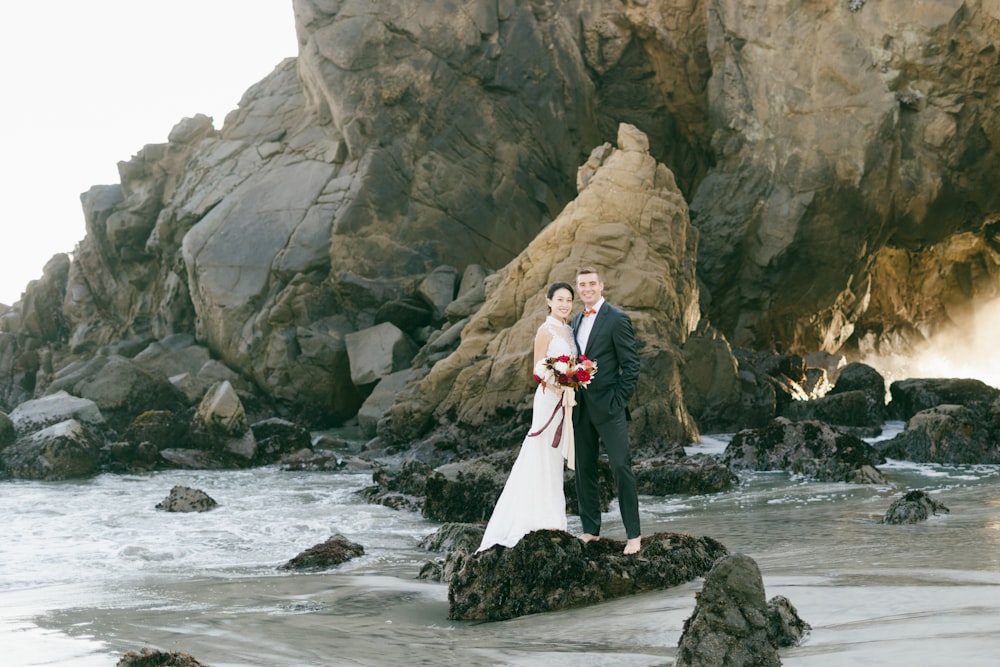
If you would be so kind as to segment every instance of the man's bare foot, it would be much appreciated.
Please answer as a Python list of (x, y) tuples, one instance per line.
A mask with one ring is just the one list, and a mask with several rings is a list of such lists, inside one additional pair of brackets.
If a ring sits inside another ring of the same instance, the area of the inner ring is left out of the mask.
[(599, 540), (600, 538), (599, 536), (588, 533), (584, 533), (580, 536), (580, 540), (585, 543)]
[(623, 553), (625, 555), (633, 555), (639, 553), (641, 546), (641, 535), (627, 540)]

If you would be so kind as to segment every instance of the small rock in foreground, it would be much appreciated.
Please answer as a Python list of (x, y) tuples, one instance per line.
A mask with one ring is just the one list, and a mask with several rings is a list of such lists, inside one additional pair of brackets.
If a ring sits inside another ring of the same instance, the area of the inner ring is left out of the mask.
[(131, 651), (123, 655), (120, 660), (116, 663), (116, 667), (209, 667), (191, 656), (180, 652), (167, 652), (154, 649), (142, 648), (139, 652)]
[(706, 576), (693, 613), (685, 622), (674, 667), (775, 667), (782, 664), (777, 651), (778, 646), (794, 646), (807, 636), (812, 627), (799, 618), (795, 609), (786, 598), (777, 595), (770, 603), (766, 602), (761, 574), (755, 561), (744, 554), (733, 554), (720, 559)]

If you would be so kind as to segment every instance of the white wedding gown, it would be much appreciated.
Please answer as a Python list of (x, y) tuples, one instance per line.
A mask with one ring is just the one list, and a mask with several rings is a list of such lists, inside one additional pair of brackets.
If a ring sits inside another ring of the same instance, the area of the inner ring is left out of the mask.
[[(562, 415), (558, 415), (539, 435), (526, 437), (485, 530), (482, 542), (477, 551), (482, 551), (498, 544), (511, 547), (517, 544), (524, 535), (535, 530), (544, 529), (566, 530), (567, 522), (563, 484), (563, 454), (560, 448), (551, 446)], [(561, 396), (550, 389), (545, 391), (540, 383), (534, 393), (532, 423), (528, 433), (536, 433), (546, 425), (561, 400)], [(546, 328), (553, 334), (546, 353), (547, 357), (564, 355), (576, 356), (571, 329), (556, 318), (549, 316), (539, 329)]]

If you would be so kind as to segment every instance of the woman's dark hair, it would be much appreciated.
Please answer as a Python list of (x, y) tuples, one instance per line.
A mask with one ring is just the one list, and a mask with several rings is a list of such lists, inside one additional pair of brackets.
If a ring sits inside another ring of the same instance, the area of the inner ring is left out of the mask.
[[(554, 295), (558, 290), (563, 289), (568, 290), (573, 298), (575, 298), (575, 292), (572, 286), (568, 282), (559, 281), (550, 285), (547, 291), (547, 299), (552, 299)], [(549, 307), (547, 311), (551, 313), (551, 308)]]

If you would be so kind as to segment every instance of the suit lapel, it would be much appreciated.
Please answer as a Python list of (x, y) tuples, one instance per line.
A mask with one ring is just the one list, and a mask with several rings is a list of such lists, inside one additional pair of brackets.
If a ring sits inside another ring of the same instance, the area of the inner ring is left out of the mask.
[(571, 319), (571, 324), (573, 336), (573, 340), (577, 356), (582, 354), (577, 336), (580, 323), (582, 320), (582, 312), (577, 314)]
[(608, 305), (606, 301), (597, 314), (589, 336), (587, 345), (589, 350), (594, 351), (595, 345), (599, 345), (599, 341), (603, 340), (602, 333), (610, 319), (611, 315)]

